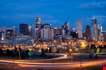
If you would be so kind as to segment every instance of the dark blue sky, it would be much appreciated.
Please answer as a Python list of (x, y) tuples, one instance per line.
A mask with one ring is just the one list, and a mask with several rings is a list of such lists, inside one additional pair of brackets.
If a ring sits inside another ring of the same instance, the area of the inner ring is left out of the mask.
[(37, 16), (41, 16), (43, 20), (43, 22), (47, 22), (53, 24), (51, 25), (57, 26), (61, 25), (68, 19), (69, 22), (72, 27), (74, 27), (76, 24), (76, 20), (81, 19), (83, 22), (83, 26), (87, 25), (87, 24), (91, 23), (91, 19), (94, 15), (98, 20), (98, 23), (101, 23), (103, 25), (103, 29), (106, 30), (106, 0), (0, 0), (0, 26), (17, 26), (18, 24), (23, 22), (26, 23), (33, 25), (34, 23), (34, 18)]

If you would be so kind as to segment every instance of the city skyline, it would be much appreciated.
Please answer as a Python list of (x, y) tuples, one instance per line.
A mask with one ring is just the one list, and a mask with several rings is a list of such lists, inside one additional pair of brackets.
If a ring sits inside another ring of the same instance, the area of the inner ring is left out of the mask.
[(106, 0), (0, 0), (0, 70), (78, 70), (106, 70)]
[(50, 0), (52, 1), (46, 0), (38, 0), (40, 1), (34, 0), (36, 1), (32, 0), (17, 0), (19, 1), (13, 0), (4, 0), (0, 2), (0, 7), (1, 5), (0, 12), (1, 10), (0, 15), (0, 27), (6, 26), (8, 27), (12, 26), (16, 26), (20, 24), (21, 23), (26, 23), (30, 25), (33, 25), (35, 22), (35, 17), (37, 16), (41, 16), (42, 18), (42, 20), (45, 24), (46, 22), (52, 24), (54, 26), (58, 26), (63, 25), (65, 21), (68, 21), (70, 23), (71, 27), (76, 27), (76, 21), (79, 19), (83, 20), (82, 21), (82, 25), (84, 26), (83, 30), (84, 28), (85, 30), (85, 25), (90, 24), (91, 26), (91, 18), (95, 16), (97, 19), (99, 24), (100, 23), (101, 23), (103, 27), (103, 30), (106, 30), (105, 28), (106, 26), (105, 21), (106, 23), (106, 12), (105, 14), (106, 1), (104, 0), (89, 0), (83, 1), (85, 0), (75, 1), (77, 0), (73, 1), (67, 0), (68, 1), (60, 0), (62, 1), (58, 0), (59, 1), (55, 0)]

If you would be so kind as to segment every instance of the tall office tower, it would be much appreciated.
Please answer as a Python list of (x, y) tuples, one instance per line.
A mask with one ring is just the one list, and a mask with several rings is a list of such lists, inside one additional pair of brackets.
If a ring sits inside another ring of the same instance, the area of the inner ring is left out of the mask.
[(100, 31), (101, 31), (100, 34), (100, 40), (103, 41), (104, 41), (103, 30), (102, 26), (101, 24)]
[(23, 23), (19, 25), (19, 30), (21, 35), (29, 35), (29, 28), (28, 24), (25, 24)]
[(71, 36), (73, 39), (77, 39), (78, 38), (78, 34), (76, 29), (74, 28), (72, 28), (71, 32)]
[(28, 26), (29, 34), (32, 38), (33, 33), (32, 32), (32, 26)]
[(6, 39), (13, 39), (15, 37), (15, 33), (16, 34), (14, 29), (12, 28), (8, 28), (4, 31), (6, 31), (5, 35)]
[(98, 24), (98, 34), (99, 38), (98, 39), (99, 41), (103, 41), (104, 37), (103, 39), (103, 35), (102, 31), (103, 33), (102, 26), (101, 24)]
[(50, 31), (49, 36), (50, 34), (50, 40), (54, 40), (54, 28), (51, 28)]
[(91, 27), (88, 25), (86, 25), (86, 29), (85, 34), (87, 40), (89, 41), (93, 40), (92, 39)]
[(77, 20), (77, 28), (78, 38), (82, 38), (83, 37), (82, 32), (82, 21), (81, 20)]
[(5, 31), (1, 29), (0, 30), (0, 40), (5, 40)]
[(68, 22), (65, 22), (62, 29), (63, 35), (64, 36), (66, 36), (70, 34), (70, 27)]
[(93, 23), (93, 38), (96, 42), (98, 39), (98, 30), (97, 23), (97, 19), (95, 18), (92, 19)]
[(4, 32), (0, 31), (0, 40), (2, 40), (2, 37), (3, 33)]
[(53, 29), (54, 33), (54, 39), (59, 39), (61, 35), (62, 38), (63, 33), (61, 28), (54, 27), (56, 28)]
[(106, 42), (106, 31), (104, 31), (102, 32), (103, 36), (103, 41)]
[(50, 25), (51, 24), (44, 24), (41, 30), (41, 39), (47, 41), (55, 39), (54, 38), (54, 32)]
[(42, 24), (41, 17), (36, 17), (35, 22), (35, 38), (36, 40), (40, 40), (41, 38), (41, 30)]

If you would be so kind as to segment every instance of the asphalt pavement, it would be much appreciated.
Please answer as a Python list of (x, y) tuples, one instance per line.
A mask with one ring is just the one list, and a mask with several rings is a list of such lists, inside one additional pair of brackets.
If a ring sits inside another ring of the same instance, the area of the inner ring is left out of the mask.
[[(102, 55), (98, 57), (100, 58), (97, 58), (93, 59), (87, 58), (86, 56), (88, 56), (84, 54), (80, 56), (80, 57), (86, 57), (84, 58), (78, 58), (79, 56), (76, 55), (73, 56), (76, 56), (77, 56), (77, 59), (80, 59), (78, 60), (74, 60), (74, 58), (76, 58), (76, 57), (74, 57), (72, 60), (72, 57), (71, 56), (66, 58), (51, 59), (38, 59), (36, 60), (32, 59), (34, 60), (30, 59), (32, 60), (28, 59), (29, 60), (25, 59), (26, 60), (20, 59), (0, 59), (0, 70), (84, 70), (88, 67), (97, 66), (97, 67), (99, 66), (101, 67), (106, 64), (106, 58), (104, 57), (100, 57), (102, 56), (106, 56), (106, 55)], [(80, 55), (79, 53), (78, 55)], [(81, 59), (83, 60), (79, 60)]]

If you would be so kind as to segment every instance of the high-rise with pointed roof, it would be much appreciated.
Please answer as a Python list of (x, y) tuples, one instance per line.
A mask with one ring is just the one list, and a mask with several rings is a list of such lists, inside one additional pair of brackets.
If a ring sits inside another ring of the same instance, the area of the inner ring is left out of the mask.
[(40, 40), (41, 36), (41, 30), (42, 24), (41, 17), (36, 17), (35, 22), (35, 38), (36, 40)]

